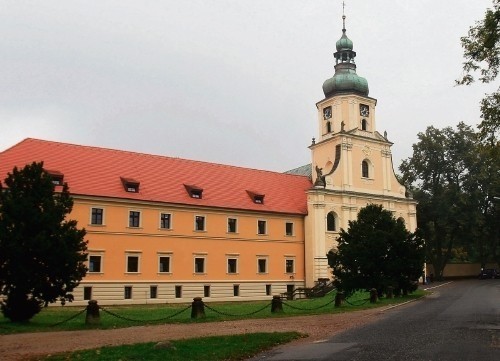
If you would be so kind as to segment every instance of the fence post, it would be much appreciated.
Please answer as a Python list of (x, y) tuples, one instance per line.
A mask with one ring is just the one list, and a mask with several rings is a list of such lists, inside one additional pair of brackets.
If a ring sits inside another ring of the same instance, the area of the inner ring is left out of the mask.
[(394, 287), (392, 286), (388, 286), (387, 289), (387, 299), (392, 299), (393, 297), (393, 293)]
[(378, 299), (377, 290), (375, 288), (371, 288), (373, 289), (370, 289), (370, 303), (376, 303)]
[(274, 297), (273, 295), (271, 311), (273, 313), (281, 313), (283, 312), (282, 301), (280, 296), (279, 295), (275, 295)]
[(86, 325), (96, 325), (100, 324), (100, 315), (99, 308), (98, 304), (96, 300), (90, 300), (86, 309), (86, 317), (85, 321)]
[(201, 297), (197, 297), (193, 298), (191, 314), (191, 318), (201, 318), (205, 317), (204, 304)]
[(344, 293), (342, 292), (337, 292), (335, 296), (335, 307), (339, 307), (341, 306), (344, 299)]

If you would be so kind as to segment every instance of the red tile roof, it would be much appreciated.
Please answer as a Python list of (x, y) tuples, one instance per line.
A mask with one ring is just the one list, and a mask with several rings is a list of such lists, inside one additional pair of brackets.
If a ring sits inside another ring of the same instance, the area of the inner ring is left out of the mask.
[[(307, 214), (306, 190), (312, 186), (308, 177), (176, 158), (95, 147), (76, 145), (28, 138), (0, 153), (0, 179), (3, 181), (14, 166), (21, 167), (34, 161), (43, 161), (45, 169), (56, 170), (64, 175), (64, 181), (68, 183), (71, 194), (120, 198), (178, 204), (183, 204), (246, 210), (295, 214)], [(126, 192), (122, 182), (123, 178), (140, 182), (139, 193)], [(186, 190), (185, 184), (194, 184), (203, 190), (203, 197), (199, 199), (192, 198)], [(246, 191), (265, 195), (265, 204), (255, 204)]]

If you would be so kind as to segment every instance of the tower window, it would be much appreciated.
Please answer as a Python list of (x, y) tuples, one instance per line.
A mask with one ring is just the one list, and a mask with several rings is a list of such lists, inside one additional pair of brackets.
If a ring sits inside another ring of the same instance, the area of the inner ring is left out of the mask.
[(369, 176), (369, 165), (367, 161), (365, 159), (362, 163), (362, 177), (364, 178), (368, 178)]
[(331, 133), (332, 129), (331, 128), (331, 122), (328, 121), (326, 124), (326, 127), (327, 133)]
[(332, 231), (336, 231), (336, 220), (335, 213), (333, 212), (329, 212), (327, 215), (327, 231), (332, 232)]
[(362, 130), (366, 131), (367, 129), (367, 121), (366, 119), (362, 119), (361, 123), (362, 129)]

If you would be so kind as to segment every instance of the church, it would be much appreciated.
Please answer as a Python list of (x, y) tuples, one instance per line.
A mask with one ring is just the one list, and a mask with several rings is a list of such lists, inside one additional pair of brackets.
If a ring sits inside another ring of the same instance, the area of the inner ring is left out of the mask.
[(35, 161), (43, 161), (45, 170), (52, 176), (57, 192), (66, 182), (74, 200), (73, 210), (68, 217), (78, 221), (78, 227), (86, 229), (88, 244), (88, 273), (74, 293), (76, 305), (84, 305), (92, 298), (103, 304), (161, 303), (189, 302), (195, 297), (202, 297), (206, 301), (228, 301), (268, 299), (273, 295), (315, 285), (331, 278), (326, 255), (335, 246), (340, 229), (347, 229), (349, 221), (357, 218), (358, 211), (370, 203), (380, 204), (397, 218), (403, 218), (410, 232), (416, 229), (416, 203), (397, 180), (394, 172), (391, 154), (392, 142), (376, 130), (376, 99), (369, 97), (368, 81), (357, 75), (353, 42), (347, 37), (344, 16), (342, 34), (336, 43), (334, 75), (323, 83), (324, 99), (316, 103), (318, 132), (310, 145), (311, 163), (284, 173), (273, 172), (162, 156), (28, 138), (0, 153), (0, 180), (16, 166), (20, 168)]

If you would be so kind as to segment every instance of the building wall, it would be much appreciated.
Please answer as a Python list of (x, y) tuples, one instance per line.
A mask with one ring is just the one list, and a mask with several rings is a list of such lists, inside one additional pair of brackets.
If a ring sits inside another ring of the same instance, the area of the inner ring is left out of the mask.
[[(91, 298), (106, 303), (144, 303), (187, 302), (198, 296), (203, 298), (206, 286), (210, 287), (210, 300), (242, 300), (267, 298), (286, 291), (288, 286), (300, 287), (304, 285), (305, 272), (304, 265), (304, 216), (239, 211), (220, 209), (158, 204), (151, 202), (134, 202), (125, 200), (82, 197), (75, 196), (75, 205), (70, 217), (77, 220), (79, 227), (86, 227), (89, 256), (97, 256), (101, 259), (99, 272), (89, 272), (74, 293), (76, 304), (84, 302), (84, 287), (92, 287)], [(103, 209), (103, 225), (91, 225), (92, 208)], [(127, 256), (139, 257), (138, 272), (127, 272)], [(160, 213), (171, 214), (171, 229), (160, 229)], [(129, 211), (140, 212), (139, 227), (129, 227)], [(205, 216), (205, 231), (195, 231), (195, 216)], [(169, 257), (169, 272), (159, 272), (159, 257)], [(237, 218), (237, 231), (233, 233), (228, 232), (228, 218)], [(195, 257), (204, 259), (204, 272), (195, 272)], [(228, 273), (228, 259), (236, 259), (236, 273)], [(258, 234), (258, 220), (266, 222), (267, 230), (265, 234)], [(267, 272), (259, 272), (259, 259), (266, 259)], [(125, 286), (132, 286), (132, 297), (124, 300)], [(150, 299), (150, 286), (157, 286), (157, 298)], [(286, 222), (293, 224), (293, 235), (286, 235)], [(293, 260), (293, 272), (286, 269), (287, 260)], [(239, 286), (239, 296), (234, 296), (234, 285)], [(176, 286), (181, 288), (181, 296), (175, 294)]]

